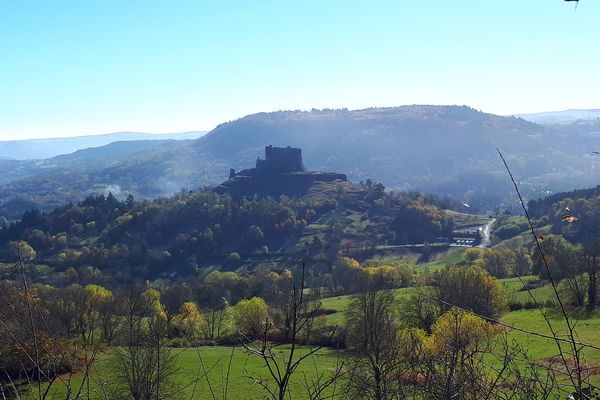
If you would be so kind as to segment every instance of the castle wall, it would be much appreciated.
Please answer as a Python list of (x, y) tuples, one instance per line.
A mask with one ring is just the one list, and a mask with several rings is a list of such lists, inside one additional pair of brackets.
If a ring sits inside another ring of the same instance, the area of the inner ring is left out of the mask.
[(271, 172), (290, 172), (303, 171), (304, 168), (302, 160), (301, 149), (289, 147), (284, 148), (280, 147), (274, 147), (270, 145), (265, 147), (265, 160), (257, 160), (256, 165), (257, 169), (267, 169)]

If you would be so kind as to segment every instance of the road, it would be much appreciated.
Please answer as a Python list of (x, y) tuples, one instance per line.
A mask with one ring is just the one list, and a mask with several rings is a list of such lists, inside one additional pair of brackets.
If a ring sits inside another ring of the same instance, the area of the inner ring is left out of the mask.
[(481, 244), (477, 247), (483, 248), (488, 247), (490, 244), (490, 233), (492, 224), (497, 220), (493, 218), (492, 217), (481, 229), (480, 227), (481, 237)]

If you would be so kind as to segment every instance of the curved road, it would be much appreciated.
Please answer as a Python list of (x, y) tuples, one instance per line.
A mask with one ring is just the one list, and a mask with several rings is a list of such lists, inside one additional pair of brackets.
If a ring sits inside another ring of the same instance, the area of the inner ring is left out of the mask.
[(490, 236), (491, 226), (496, 220), (495, 218), (491, 218), (481, 229), (480, 227), (481, 237), (481, 244), (477, 247), (483, 248), (488, 247), (490, 244)]

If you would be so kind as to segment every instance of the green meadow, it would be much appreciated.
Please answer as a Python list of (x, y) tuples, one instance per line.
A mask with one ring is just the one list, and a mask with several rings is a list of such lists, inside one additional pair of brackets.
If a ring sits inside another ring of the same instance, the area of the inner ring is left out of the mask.
[[(255, 400), (264, 399), (267, 392), (257, 382), (261, 380), (267, 380), (273, 385), (270, 375), (262, 360), (256, 356), (248, 354), (243, 347), (219, 346), (206, 346), (197, 348), (179, 349), (172, 349), (177, 355), (177, 370), (174, 376), (174, 384), (168, 396), (169, 399), (224, 399)], [(323, 349), (304, 360), (291, 380), (290, 388), (294, 398), (302, 399), (308, 397), (305, 382), (315, 381), (318, 375), (324, 372), (326, 376), (332, 374), (338, 364), (344, 361), (345, 354), (331, 349)], [(119, 397), (114, 392), (115, 375), (112, 371), (112, 359), (109, 351), (101, 354), (92, 369), (90, 384), (91, 399), (104, 399), (104, 392), (108, 393), (111, 399)], [(58, 382), (52, 386), (49, 399), (66, 399), (65, 385)], [(75, 395), (82, 381), (82, 374), (77, 374), (71, 380)], [(281, 357), (289, 355), (289, 347), (284, 345), (276, 348), (275, 355)], [(298, 357), (309, 351), (307, 347), (300, 347), (296, 353)], [(36, 398), (36, 393), (31, 393), (21, 399)], [(331, 387), (328, 393), (332, 395), (340, 388)], [(83, 393), (87, 393), (87, 387), (82, 387)], [(64, 376), (65, 381), (69, 376)]]
[[(527, 350), (530, 357), (534, 360), (542, 362), (559, 354), (557, 348), (555, 340), (527, 334), (518, 330), (508, 328), (510, 338)], [(530, 309), (506, 312), (501, 321), (510, 326), (545, 335), (552, 335), (548, 325), (539, 309)], [(600, 312), (589, 313), (574, 311), (570, 311), (569, 315), (576, 327), (578, 340), (600, 347)], [(322, 299), (323, 308), (339, 310), (327, 316), (328, 322), (342, 325), (345, 320), (345, 312), (350, 304), (352, 296), (339, 296)], [(518, 278), (508, 278), (499, 280), (510, 302), (516, 302), (527, 303), (532, 301), (529, 292), (523, 289), (523, 285)], [(564, 319), (557, 309), (546, 307), (545, 312), (550, 322), (559, 336), (564, 339), (567, 333), (567, 328)], [(552, 289), (549, 284), (530, 290), (530, 292), (541, 305), (548, 301), (553, 301), (555, 297)], [(585, 361), (592, 366), (600, 366), (600, 351), (589, 348), (584, 350)], [(406, 298), (416, 291), (414, 287), (393, 290), (397, 299)], [(528, 276), (520, 278), (525, 282), (535, 280), (536, 276)], [(592, 382), (598, 385), (600, 384), (600, 376), (592, 376)], [(563, 344), (564, 349), (568, 349), (568, 344)]]
[[(172, 349), (177, 355), (177, 370), (174, 376), (174, 384), (169, 398), (176, 399), (264, 399), (266, 392), (258, 382), (266, 381), (274, 385), (263, 360), (247, 353), (243, 347), (221, 346), (206, 346), (196, 348)], [(523, 309), (507, 312), (502, 318), (510, 338), (524, 348), (531, 359), (537, 362), (544, 363), (558, 356), (556, 344), (552, 339), (531, 335), (509, 327), (513, 327), (550, 336), (551, 332), (539, 309)], [(308, 398), (306, 383), (315, 380), (323, 371), (327, 377), (345, 359), (346, 353), (332, 349), (323, 349), (304, 361), (291, 381), (292, 398), (302, 399)], [(93, 398), (103, 399), (103, 392), (111, 393), (110, 398), (118, 398), (113, 394), (115, 378), (112, 357), (109, 350), (100, 354), (92, 369), (89, 389)], [(600, 312), (590, 314), (572, 311), (570, 315), (576, 326), (578, 340), (600, 347)], [(325, 316), (328, 324), (341, 326), (345, 324), (347, 310), (351, 303), (352, 295), (344, 295), (321, 299), (323, 308), (336, 311)], [(499, 280), (509, 302), (531, 303), (530, 295), (523, 287), (523, 282), (535, 281), (537, 277), (527, 276), (522, 278), (511, 278)], [(555, 308), (545, 308), (546, 315), (560, 337), (566, 338), (567, 329), (563, 318)], [(552, 287), (546, 284), (529, 290), (541, 305), (554, 298)], [(584, 361), (591, 367), (600, 367), (600, 350), (584, 349)], [(49, 398), (62, 399), (66, 398), (65, 386), (58, 381), (51, 390)], [(397, 300), (405, 299), (417, 291), (416, 286), (393, 290)], [(72, 385), (76, 393), (83, 377), (81, 373), (72, 376)], [(443, 263), (462, 255), (460, 250), (445, 255), (439, 262)], [(276, 353), (280, 358), (288, 354), (289, 346), (283, 345), (277, 347)], [(600, 376), (595, 375), (590, 378), (593, 384), (600, 385)], [(339, 393), (343, 378), (336, 388), (331, 388), (329, 394)], [(306, 354), (309, 348), (301, 347), (296, 355)], [(31, 393), (22, 399), (35, 398), (35, 393)], [(568, 350), (568, 344), (563, 344), (564, 348)], [(87, 393), (87, 386), (81, 389)]]

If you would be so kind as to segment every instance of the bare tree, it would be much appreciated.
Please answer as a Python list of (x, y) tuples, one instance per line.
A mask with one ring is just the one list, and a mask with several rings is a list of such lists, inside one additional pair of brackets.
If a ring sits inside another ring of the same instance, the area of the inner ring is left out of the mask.
[(587, 287), (588, 301), (587, 310), (592, 311), (597, 306), (598, 284), (598, 273), (599, 267), (598, 265), (600, 257), (600, 239), (597, 239), (584, 245), (584, 251), (585, 263), (588, 275), (588, 289)]
[(127, 334), (123, 345), (114, 349), (114, 374), (118, 395), (128, 397), (135, 400), (157, 400), (168, 397), (167, 394), (173, 392), (172, 380), (177, 370), (177, 355), (170, 349), (164, 346), (163, 340), (168, 328), (168, 324), (158, 297), (148, 294), (149, 291), (142, 292), (141, 288), (137, 287), (131, 289), (124, 300), (126, 313), (125, 317)]
[[(309, 300), (305, 295), (304, 291), (305, 266), (303, 262), (299, 284), (294, 282), (289, 293), (288, 300), (285, 304), (283, 312), (289, 319), (289, 351), (280, 356), (273, 352), (277, 345), (270, 340), (270, 336), (273, 332), (274, 325), (268, 318), (264, 326), (264, 330), (258, 341), (252, 341), (243, 335), (242, 343), (248, 354), (261, 358), (275, 386), (269, 385), (270, 381), (251, 375), (248, 371), (244, 371), (247, 377), (251, 379), (263, 387), (271, 399), (283, 400), (290, 395), (290, 380), (301, 364), (322, 349), (324, 344), (309, 348), (304, 354), (298, 354), (298, 348), (300, 336), (305, 329), (309, 327), (318, 314), (321, 308), (321, 304)], [(320, 399), (326, 388), (335, 383), (337, 379), (342, 373), (343, 363), (339, 365), (328, 379), (323, 374), (308, 386), (311, 399)], [(329, 334), (329, 340), (334, 335), (335, 329)]]
[(402, 387), (394, 377), (398, 372), (397, 368), (399, 364), (399, 350), (397, 346), (396, 336), (398, 325), (396, 318), (396, 308), (394, 296), (392, 290), (380, 290), (371, 286), (354, 295), (348, 311), (348, 323), (350, 348), (354, 355), (352, 359), (353, 374), (349, 384), (354, 397), (381, 400), (399, 396), (402, 392)]

